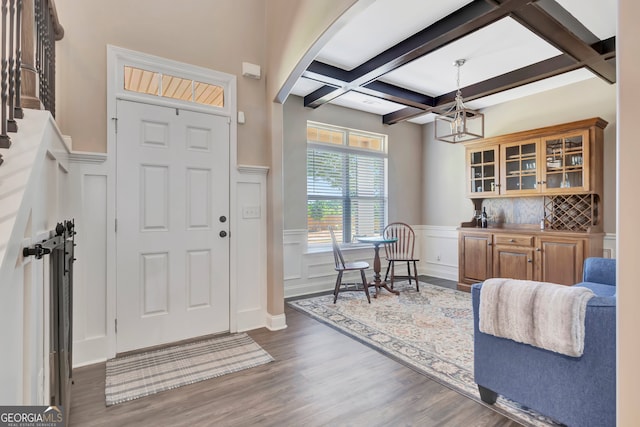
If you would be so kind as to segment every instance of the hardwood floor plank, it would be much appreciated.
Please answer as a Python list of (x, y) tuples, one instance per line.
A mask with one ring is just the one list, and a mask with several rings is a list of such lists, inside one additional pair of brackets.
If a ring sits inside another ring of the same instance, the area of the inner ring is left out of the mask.
[(250, 336), (276, 359), (273, 363), (186, 386), (110, 407), (104, 405), (105, 363), (75, 369), (73, 375), (75, 383), (72, 389), (70, 426), (194, 426), (326, 426), (492, 426), (511, 427), (519, 425), (479, 403), (467, 398), (325, 325), (301, 313), (286, 307), (288, 329), (272, 332), (264, 328), (248, 332)]

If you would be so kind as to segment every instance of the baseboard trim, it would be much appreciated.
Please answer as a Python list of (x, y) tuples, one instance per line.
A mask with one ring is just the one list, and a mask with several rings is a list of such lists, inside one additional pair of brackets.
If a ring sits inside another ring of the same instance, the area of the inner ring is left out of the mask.
[(286, 316), (284, 313), (279, 315), (274, 316), (267, 313), (266, 320), (266, 328), (271, 331), (275, 331), (282, 330), (287, 328), (286, 320)]

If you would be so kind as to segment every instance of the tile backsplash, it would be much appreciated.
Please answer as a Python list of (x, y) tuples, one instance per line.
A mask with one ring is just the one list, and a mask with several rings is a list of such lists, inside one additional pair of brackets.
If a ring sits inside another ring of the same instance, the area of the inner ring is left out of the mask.
[(538, 224), (544, 216), (544, 202), (543, 197), (525, 197), (521, 198), (505, 198), (485, 199), (482, 204), (487, 212), (489, 224), (501, 225), (504, 224)]

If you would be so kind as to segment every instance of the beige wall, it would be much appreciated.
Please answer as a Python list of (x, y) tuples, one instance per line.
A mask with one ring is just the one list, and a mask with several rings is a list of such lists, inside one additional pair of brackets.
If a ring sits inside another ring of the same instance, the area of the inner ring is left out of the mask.
[(640, 406), (638, 402), (638, 385), (640, 381), (640, 340), (637, 335), (640, 328), (640, 318), (638, 307), (640, 299), (640, 264), (637, 259), (640, 252), (640, 223), (637, 216), (640, 211), (638, 188), (640, 181), (640, 168), (637, 161), (640, 157), (640, 145), (638, 141), (638, 128), (640, 89), (638, 81), (638, 71), (640, 67), (640, 28), (638, 24), (640, 17), (640, 3), (635, 0), (619, 0), (618, 5), (619, 20), (617, 45), (618, 83), (618, 180), (617, 185), (618, 195), (617, 250), (618, 316), (617, 321), (618, 343), (618, 426), (640, 426)]
[(241, 76), (242, 61), (258, 64), (266, 70), (266, 50), (265, 0), (223, 0), (211, 1), (189, 0), (109, 0), (57, 0), (56, 5), (61, 22), (65, 29), (65, 38), (57, 44), (57, 121), (63, 133), (72, 137), (74, 150), (105, 152), (107, 136), (106, 97), (106, 45), (110, 44), (166, 58), (237, 75), (238, 108), (246, 113), (246, 125), (238, 125), (238, 163), (264, 165), (269, 163), (266, 128), (266, 79), (254, 80)]
[(421, 156), (422, 158), (421, 125), (405, 122), (389, 126), (383, 125), (381, 116), (333, 105), (325, 105), (316, 109), (304, 108), (302, 97), (290, 96), (284, 106), (284, 229), (303, 229), (307, 228), (306, 203), (306, 122), (308, 120), (388, 135), (388, 167), (389, 171), (388, 186), (388, 218), (389, 222), (400, 221), (412, 224), (420, 224), (420, 214), (422, 194), (421, 177), (422, 173)]
[[(345, 22), (370, 0), (360, 0), (359, 5), (349, 10), (356, 0), (296, 0), (269, 0), (266, 11), (267, 39), (267, 100), (265, 105), (268, 117), (267, 127), (270, 164), (270, 171), (268, 177), (268, 228), (267, 232), (268, 246), (267, 309), (271, 315), (278, 316), (284, 313), (283, 235), (284, 198), (283, 191), (283, 105), (273, 102), (283, 86), (291, 85), (311, 61), (331, 33), (337, 31), (339, 25), (334, 25), (336, 21)], [(284, 102), (285, 97), (281, 97), (278, 102)]]
[[(609, 85), (597, 77), (588, 80), (502, 104), (485, 109), (485, 136), (494, 136), (594, 117), (601, 117), (610, 123), (605, 130), (604, 159), (604, 184), (603, 207), (605, 232), (616, 233), (616, 191), (615, 187), (616, 165), (616, 85)], [(440, 225), (455, 226), (471, 218), (473, 206), (465, 196), (464, 170), (465, 166), (464, 147), (458, 144), (454, 145), (434, 141), (432, 124), (427, 124), (424, 131), (424, 180), (425, 194), (423, 209), (423, 223), (429, 225)]]

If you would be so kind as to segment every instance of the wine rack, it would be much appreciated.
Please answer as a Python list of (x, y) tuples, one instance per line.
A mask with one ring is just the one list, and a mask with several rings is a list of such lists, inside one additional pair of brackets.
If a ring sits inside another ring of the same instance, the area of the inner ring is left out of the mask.
[(569, 195), (544, 196), (544, 214), (545, 228), (553, 230), (580, 231), (589, 232), (593, 226), (598, 225), (598, 206), (599, 200), (598, 195), (592, 194), (573, 194)]

